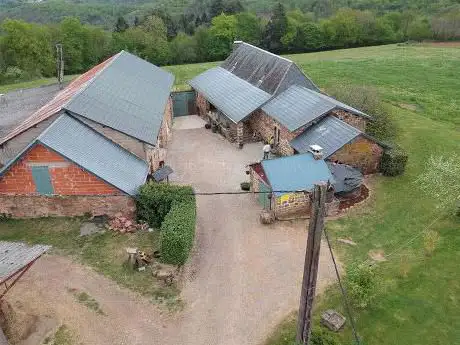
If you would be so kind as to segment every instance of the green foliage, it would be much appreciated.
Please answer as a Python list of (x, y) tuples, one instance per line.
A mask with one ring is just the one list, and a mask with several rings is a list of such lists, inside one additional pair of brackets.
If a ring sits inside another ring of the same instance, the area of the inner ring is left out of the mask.
[(365, 308), (370, 305), (376, 296), (378, 284), (375, 269), (376, 266), (364, 263), (358, 264), (354, 263), (347, 266), (345, 280), (345, 287), (351, 302), (356, 308)]
[(217, 60), (221, 59), (225, 59), (232, 49), (232, 45), (236, 37), (237, 31), (237, 20), (235, 16), (231, 15), (222, 14), (212, 19), (212, 24), (210, 30), (210, 42), (208, 46), (209, 52), (211, 59)]
[(276, 53), (280, 53), (283, 49), (283, 45), (282, 40), (286, 34), (288, 29), (288, 19), (283, 4), (279, 3), (275, 5), (275, 6), (270, 20), (266, 28), (264, 38), (264, 44), (265, 48), (271, 51)]
[(398, 147), (394, 147), (396, 148), (388, 149), (384, 150), (381, 160), (380, 165), (380, 170), (384, 176), (398, 176), (403, 174), (405, 170), (408, 159), (408, 154), (402, 149)]
[(188, 63), (192, 63), (197, 61), (197, 42), (195, 38), (184, 33), (180, 33), (170, 42), (171, 52), (173, 55), (173, 59), (175, 63), (179, 64)]
[(260, 18), (254, 14), (247, 12), (243, 12), (236, 15), (237, 24), (236, 33), (236, 39), (255, 45), (259, 45), (261, 40), (262, 30), (262, 26)]
[(160, 241), (161, 255), (161, 260), (167, 264), (182, 265), (187, 261), (194, 242), (196, 219), (196, 207), (194, 199), (193, 201), (179, 202), (175, 202), (172, 206), (169, 212), (165, 217), (161, 227)]
[(117, 32), (122, 32), (126, 31), (129, 27), (128, 23), (126, 21), (123, 16), (119, 16), (115, 25), (114, 31)]
[(194, 201), (193, 190), (191, 187), (185, 186), (180, 186), (162, 183), (149, 182), (140, 187), (136, 200), (137, 208), (137, 219), (145, 221), (154, 228), (159, 228), (163, 222), (166, 216), (172, 208), (173, 204), (185, 202), (190, 202)]
[(322, 327), (314, 327), (312, 330), (311, 334), (310, 343), (312, 345), (340, 345), (341, 343), (335, 335), (330, 331)]

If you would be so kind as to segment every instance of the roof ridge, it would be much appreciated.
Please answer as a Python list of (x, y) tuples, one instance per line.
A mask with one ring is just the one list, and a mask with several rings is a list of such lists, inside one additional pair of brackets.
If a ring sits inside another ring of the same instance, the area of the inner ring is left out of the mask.
[(269, 51), (259, 47), (243, 41), (241, 45), (246, 45), (251, 47), (268, 54), (283, 60), (289, 62), (290, 64), (294, 64), (295, 63), (291, 60), (280, 55), (278, 55)]

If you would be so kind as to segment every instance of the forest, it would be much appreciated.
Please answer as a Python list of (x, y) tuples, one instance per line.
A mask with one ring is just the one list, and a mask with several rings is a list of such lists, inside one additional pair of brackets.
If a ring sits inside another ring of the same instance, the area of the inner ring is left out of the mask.
[[(231, 0), (180, 0), (151, 3), (136, 0), (110, 3), (106, 1), (78, 2), (47, 1), (36, 3), (13, 0), (0, 0), (0, 52), (0, 83), (8, 83), (42, 77), (49, 77), (55, 75), (55, 45), (59, 43), (63, 45), (66, 74), (75, 74), (83, 72), (95, 64), (123, 49), (131, 52), (157, 65), (178, 64), (221, 60), (227, 56), (235, 40), (242, 40), (262, 47), (278, 54), (296, 53), (385, 44), (399, 42), (429, 40), (451, 40), (460, 39), (460, 5), (449, 1), (432, 3), (424, 0), (399, 1), (381, 0), (293, 0), (277, 4), (270, 0), (249, 1)], [(37, 9), (32, 13), (40, 15), (40, 8), (54, 8), (55, 17), (37, 19), (27, 17), (27, 11), (22, 13), (22, 17), (14, 16), (8, 17), (12, 9), (28, 8), (34, 5)], [(69, 7), (65, 12), (56, 10)], [(92, 11), (87, 8), (100, 9)]]

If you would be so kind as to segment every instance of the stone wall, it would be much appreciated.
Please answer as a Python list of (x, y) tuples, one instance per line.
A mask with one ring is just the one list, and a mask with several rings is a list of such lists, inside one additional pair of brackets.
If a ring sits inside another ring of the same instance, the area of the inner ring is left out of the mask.
[(134, 218), (136, 208), (134, 199), (128, 196), (119, 195), (119, 196), (45, 196), (33, 195), (0, 195), (0, 215), (10, 216), (14, 218), (29, 218), (53, 216), (66, 216), (70, 217), (90, 214), (94, 216), (105, 215), (112, 216), (120, 212), (127, 217)]
[(383, 152), (383, 148), (378, 144), (362, 135), (360, 135), (351, 142), (344, 146), (332, 155), (328, 157), (328, 160), (333, 162), (337, 161), (341, 163), (348, 164), (356, 168), (358, 168), (365, 174), (369, 174), (378, 172), (381, 159)]
[(369, 120), (361, 116), (356, 115), (343, 110), (335, 110), (331, 113), (341, 120), (356, 128), (357, 128), (363, 132), (367, 131), (366, 130), (366, 127)]
[(275, 128), (279, 128), (279, 133), (280, 133), (278, 145), (275, 148), (275, 152), (281, 155), (288, 156), (294, 154), (294, 151), (290, 145), (289, 142), (295, 138), (303, 129), (291, 132), (285, 127), (281, 124), (269, 116), (261, 110), (257, 110), (249, 117), (248, 122), (252, 130), (256, 132), (258, 137), (264, 141), (268, 142), (270, 138), (274, 136)]
[(199, 115), (205, 119), (207, 120), (207, 114), (210, 108), (209, 102), (206, 99), (201, 93), (197, 92), (196, 95), (196, 106), (198, 111), (198, 115)]
[(165, 161), (167, 152), (167, 146), (172, 136), (172, 126), (173, 122), (172, 107), (172, 100), (170, 96), (166, 107), (161, 127), (158, 135), (156, 147), (148, 144), (144, 144), (145, 156), (147, 161), (149, 165), (150, 173), (154, 172), (160, 167), (160, 163)]
[(297, 192), (299, 193), (291, 193), (282, 195), (276, 198), (274, 202), (275, 206), (274, 209), (275, 213), (275, 217), (296, 216), (309, 216), (311, 204), (310, 197), (310, 193)]
[(36, 145), (31, 149), (6, 172), (0, 179), (0, 194), (37, 194), (34, 180), (32, 174), (32, 168), (34, 165), (43, 166), (47, 165), (53, 189), (53, 194), (60, 195), (122, 195), (123, 193), (98, 177), (74, 164), (58, 154), (48, 149), (41, 145)]

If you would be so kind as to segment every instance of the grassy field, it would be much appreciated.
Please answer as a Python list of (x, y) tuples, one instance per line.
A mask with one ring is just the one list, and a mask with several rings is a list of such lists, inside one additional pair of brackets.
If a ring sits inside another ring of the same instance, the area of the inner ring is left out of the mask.
[[(29, 81), (10, 84), (0, 85), (0, 93), (5, 93), (20, 89), (34, 88), (37, 87), (50, 85), (58, 83), (57, 82), (56, 78), (40, 78), (42, 79), (38, 79)], [(63, 77), (65, 82), (72, 80), (79, 75), (67, 75)]]
[(132, 271), (126, 265), (127, 256), (125, 248), (130, 247), (136, 247), (149, 253), (158, 247), (158, 232), (140, 232), (132, 234), (120, 234), (109, 231), (105, 233), (82, 237), (78, 236), (83, 218), (43, 218), (34, 220), (6, 220), (0, 221), (0, 240), (9, 241), (25, 241), (29, 243), (41, 243), (53, 245), (52, 253), (70, 256), (77, 261), (87, 265), (117, 282), (122, 286), (126, 287), (159, 301), (170, 303), (174, 302), (178, 292), (177, 288), (165, 286), (154, 278), (149, 270), (142, 272)]
[[(367, 259), (369, 250), (378, 249), (391, 254), (388, 261), (378, 265), (378, 273), (382, 280), (377, 300), (366, 310), (354, 310), (358, 329), (364, 344), (394, 345), (399, 344), (460, 344), (460, 272), (458, 265), (460, 258), (460, 219), (442, 213), (428, 196), (421, 194), (414, 182), (430, 155), (449, 155), (460, 150), (460, 115), (459, 111), (460, 69), (460, 49), (425, 46), (391, 46), (362, 48), (291, 56), (320, 87), (326, 89), (337, 83), (346, 83), (377, 86), (384, 100), (394, 105), (393, 114), (400, 128), (397, 142), (409, 152), (410, 158), (405, 176), (395, 178), (378, 177), (372, 202), (364, 208), (336, 221), (328, 222), (327, 227), (333, 238), (350, 237), (359, 245), (349, 246), (334, 241), (335, 250), (345, 264), (356, 261), (361, 262)], [(285, 345), (294, 343), (296, 321), (291, 314), (266, 343), (270, 345)], [(336, 286), (321, 298), (316, 307), (316, 323), (321, 312), (330, 307), (343, 311)], [(440, 241), (433, 255), (428, 257), (424, 253), (423, 233), (428, 227), (440, 234)], [(339, 335), (346, 344), (352, 340), (349, 326)], [(414, 105), (414, 111), (406, 110), (406, 104)]]

